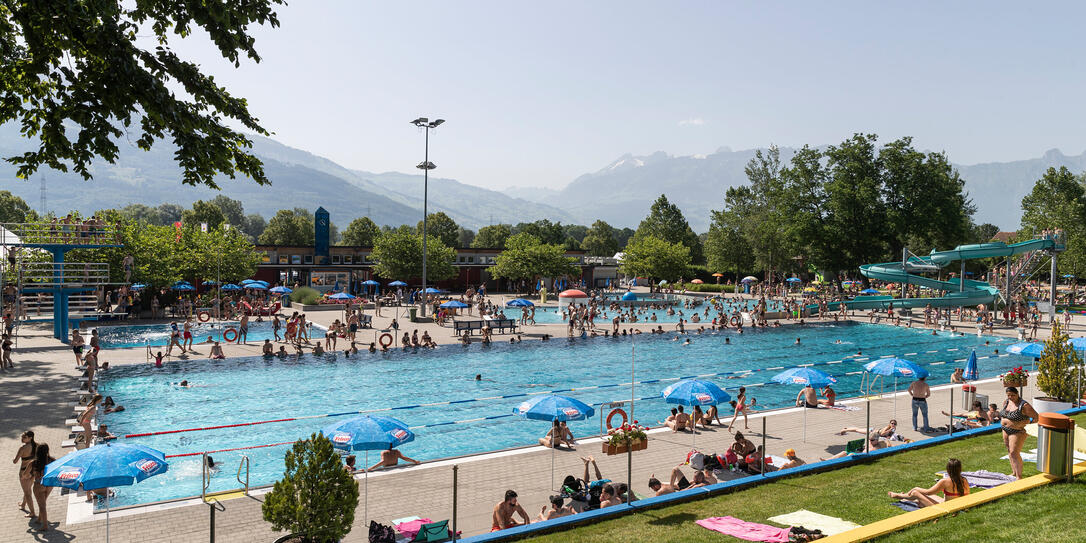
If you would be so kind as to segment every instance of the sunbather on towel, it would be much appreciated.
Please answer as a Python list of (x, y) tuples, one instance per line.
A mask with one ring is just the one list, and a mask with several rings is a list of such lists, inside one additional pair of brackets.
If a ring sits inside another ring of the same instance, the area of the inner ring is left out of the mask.
[[(946, 467), (947, 475), (930, 488), (926, 489), (915, 487), (905, 493), (889, 491), (888, 496), (895, 499), (913, 499), (923, 508), (969, 494), (969, 486), (966, 480), (962, 475), (962, 469), (961, 462), (955, 458), (950, 458)], [(944, 494), (939, 497), (939, 493)]]
[(700, 470), (696, 470), (693, 476), (693, 482), (689, 481), (681, 471), (681, 464), (672, 469), (670, 476), (670, 480), (668, 484), (664, 484), (654, 477), (654, 474), (649, 477), (648, 484), (649, 488), (658, 496), (672, 493), (690, 488), (695, 488), (709, 485), (718, 482), (716, 478), (710, 473)]
[[(884, 440), (881, 439), (876, 431), (872, 431), (868, 439), (868, 447), (872, 450), (874, 450), (893, 446), (893, 442)], [(828, 458), (820, 458), (820, 462), (824, 460), (842, 458), (851, 454), (856, 454), (854, 453), (850, 453), (846, 450), (836, 454)]]
[[(878, 435), (882, 438), (890, 439), (896, 432), (897, 422), (895, 419), (891, 419), (888, 425), (877, 430)], [(845, 435), (848, 433), (853, 433), (866, 434), (868, 430), (864, 428), (852, 427), (845, 427), (836, 435)]]

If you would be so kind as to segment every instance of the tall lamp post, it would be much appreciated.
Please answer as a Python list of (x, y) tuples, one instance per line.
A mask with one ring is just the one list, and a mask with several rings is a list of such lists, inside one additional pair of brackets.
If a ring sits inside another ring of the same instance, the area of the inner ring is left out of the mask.
[(422, 275), (422, 292), (421, 315), (425, 316), (426, 305), (427, 257), (427, 203), (428, 181), (428, 171), (437, 168), (434, 164), (428, 160), (428, 144), (429, 130), (438, 126), (446, 122), (442, 119), (438, 119), (431, 121), (425, 117), (420, 117), (410, 122), (425, 131), (425, 142), (424, 161), (415, 166), (424, 171), (423, 248)]

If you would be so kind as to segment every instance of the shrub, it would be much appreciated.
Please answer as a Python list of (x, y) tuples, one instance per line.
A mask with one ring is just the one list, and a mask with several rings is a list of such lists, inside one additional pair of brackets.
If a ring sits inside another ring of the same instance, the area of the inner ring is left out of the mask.
[(710, 283), (697, 284), (691, 283), (684, 283), (673, 287), (681, 290), (683, 288), (690, 292), (729, 292), (727, 293), (735, 292), (735, 285), (730, 285)]
[(330, 440), (318, 433), (314, 433), (310, 438), (296, 442), (285, 457), (285, 470), (283, 478), (276, 482), (272, 491), (266, 495), (262, 510), (264, 520), (270, 522), (274, 530), (298, 535), (303, 541), (317, 543), (338, 541), (350, 532), (359, 498), (358, 486), (352, 475), (343, 469), (339, 455), (335, 451)]
[(1063, 332), (1058, 322), (1054, 322), (1051, 337), (1045, 341), (1043, 352), (1037, 367), (1037, 385), (1049, 397), (1060, 400), (1068, 400), (1076, 397), (1077, 375), (1078, 367), (1083, 362), (1071, 345), (1067, 344), (1068, 335)]
[(290, 295), (291, 302), (306, 305), (311, 305), (316, 303), (322, 296), (320, 292), (313, 288), (309, 287), (301, 287), (292, 291)]

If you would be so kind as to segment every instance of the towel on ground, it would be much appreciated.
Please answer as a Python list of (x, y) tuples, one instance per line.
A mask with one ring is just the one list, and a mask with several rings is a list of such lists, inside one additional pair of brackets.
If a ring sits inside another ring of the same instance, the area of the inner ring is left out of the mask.
[(901, 509), (906, 512), (911, 512), (920, 509), (917, 503), (911, 501), (905, 500), (900, 500), (891, 504), (892, 505)]
[(787, 543), (789, 539), (791, 528), (779, 528), (763, 524), (748, 522), (730, 516), (712, 517), (695, 521), (699, 526), (738, 538), (750, 541), (757, 541), (773, 543)]
[(414, 539), (417, 534), (423, 525), (433, 522), (428, 518), (422, 518), (406, 522), (395, 524), (395, 528), (401, 535), (409, 540)]
[(861, 526), (858, 524), (835, 517), (825, 515), (802, 509), (791, 513), (769, 517), (768, 521), (787, 526), (800, 526), (813, 530), (817, 529), (827, 536), (835, 535)]
[(858, 411), (862, 408), (856, 406), (848, 405), (834, 405), (832, 406), (824, 406), (824, 408), (839, 410), (844, 411)]
[[(1024, 462), (1036, 462), (1037, 458), (1037, 449), (1032, 449), (1028, 452), (1022, 452), (1021, 456)], [(1074, 461), (1079, 462), (1086, 461), (1086, 453), (1080, 452), (1076, 450), (1074, 454)], [(1000, 459), (1005, 460), (1009, 459), (1009, 455), (1005, 455)]]
[[(1006, 474), (984, 470), (978, 470), (976, 471), (962, 472), (962, 476), (965, 477), (968, 483), (971, 488), (992, 488), (1008, 482), (1015, 481), (1014, 477)], [(945, 471), (937, 472), (940, 477), (946, 477), (947, 475)]]

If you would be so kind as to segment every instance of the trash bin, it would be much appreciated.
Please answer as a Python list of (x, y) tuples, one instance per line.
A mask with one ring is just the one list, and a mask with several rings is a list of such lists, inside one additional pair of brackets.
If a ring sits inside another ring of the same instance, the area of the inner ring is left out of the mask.
[(417, 307), (412, 307), (410, 308), (409, 309), (409, 318), (410, 322), (415, 322), (418, 320), (416, 319), (417, 313)]
[[(976, 399), (976, 386), (969, 384), (963, 384), (961, 397), (963, 410), (971, 410), (973, 403)], [(985, 404), (985, 410), (987, 407)]]
[(980, 401), (984, 410), (987, 410), (989, 406), (989, 398), (986, 394), (975, 394), (975, 401)]
[(1036, 463), (1039, 470), (1047, 474), (1059, 477), (1065, 477), (1070, 473), (1074, 448), (1073, 438), (1074, 434), (1074, 421), (1069, 417), (1063, 414), (1047, 412), (1039, 414), (1038, 431), (1038, 450)]

